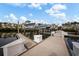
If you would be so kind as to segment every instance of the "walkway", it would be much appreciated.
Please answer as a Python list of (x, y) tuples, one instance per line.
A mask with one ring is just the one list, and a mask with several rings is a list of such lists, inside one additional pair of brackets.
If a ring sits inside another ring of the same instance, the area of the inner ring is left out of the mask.
[(46, 40), (42, 42), (29, 50), (21, 55), (22, 56), (68, 56), (69, 54), (64, 40), (64, 35), (65, 33), (61, 31), (57, 31), (59, 32), (55, 32), (57, 33), (53, 35), (55, 36), (50, 36), (49, 38), (45, 39)]

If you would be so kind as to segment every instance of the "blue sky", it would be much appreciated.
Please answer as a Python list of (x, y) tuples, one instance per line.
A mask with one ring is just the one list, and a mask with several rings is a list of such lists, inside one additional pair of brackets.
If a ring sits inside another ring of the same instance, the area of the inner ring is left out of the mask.
[(10, 4), (6, 3), (4, 4), (0, 3), (0, 22), (6, 22), (17, 23), (19, 19), (20, 23), (22, 23), (27, 20), (29, 20), (33, 22), (39, 23), (43, 23), (56, 24), (61, 24), (67, 22), (71, 22), (75, 21), (79, 22), (79, 4), (75, 3), (8, 3)]

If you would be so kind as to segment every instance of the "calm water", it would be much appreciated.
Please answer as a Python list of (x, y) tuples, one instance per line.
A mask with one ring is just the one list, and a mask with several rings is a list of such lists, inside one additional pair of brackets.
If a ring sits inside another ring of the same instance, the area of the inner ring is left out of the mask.
[(0, 47), (5, 45), (16, 40), (17, 40), (16, 35), (16, 33), (0, 33)]

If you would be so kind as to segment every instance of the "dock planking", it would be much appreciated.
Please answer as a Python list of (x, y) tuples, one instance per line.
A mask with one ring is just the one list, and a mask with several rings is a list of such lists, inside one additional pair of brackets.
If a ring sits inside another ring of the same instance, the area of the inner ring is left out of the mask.
[(21, 55), (22, 56), (69, 56), (69, 53), (64, 40), (64, 36), (62, 31), (60, 31), (54, 34), (56, 35), (52, 36), (51, 36), (43, 41), (43, 42), (37, 45), (26, 52)]

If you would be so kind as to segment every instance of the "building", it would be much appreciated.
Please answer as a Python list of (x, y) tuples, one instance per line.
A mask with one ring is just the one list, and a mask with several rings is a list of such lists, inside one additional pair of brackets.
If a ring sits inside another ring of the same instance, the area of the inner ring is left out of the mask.
[(50, 28), (53, 32), (53, 30), (57, 30), (58, 29), (58, 25), (52, 24), (51, 24)]

